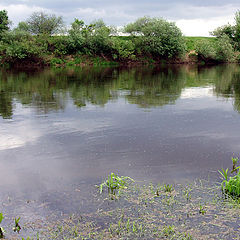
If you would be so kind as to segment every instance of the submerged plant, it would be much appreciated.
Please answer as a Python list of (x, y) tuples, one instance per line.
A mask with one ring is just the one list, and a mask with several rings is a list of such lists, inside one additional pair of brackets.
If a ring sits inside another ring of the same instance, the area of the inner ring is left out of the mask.
[(206, 209), (205, 206), (204, 206), (200, 204), (199, 209), (199, 214), (205, 215), (204, 214), (206, 213)]
[[(0, 238), (3, 238), (4, 236), (4, 231), (3, 227), (0, 227)], [(0, 224), (1, 224), (4, 217), (2, 213), (0, 213)]]
[(117, 193), (115, 192), (122, 189), (126, 189), (129, 183), (130, 182), (134, 182), (134, 180), (129, 177), (123, 176), (121, 176), (121, 177), (114, 173), (111, 173), (108, 177), (107, 181), (106, 179), (101, 185), (100, 183), (99, 190), (101, 194), (102, 192), (104, 187), (107, 187), (109, 193), (113, 194)]
[(19, 233), (21, 229), (20, 224), (19, 226), (20, 216), (19, 218), (15, 218), (15, 225), (13, 229), (13, 231)]

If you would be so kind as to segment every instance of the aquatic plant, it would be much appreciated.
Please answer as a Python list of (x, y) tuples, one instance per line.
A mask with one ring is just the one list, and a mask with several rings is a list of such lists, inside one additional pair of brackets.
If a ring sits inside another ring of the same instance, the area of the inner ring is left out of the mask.
[(229, 177), (229, 180), (224, 180), (222, 184), (222, 187), (225, 192), (231, 194), (231, 195), (240, 196), (240, 172), (238, 171), (236, 175), (232, 177)]
[(15, 218), (15, 225), (13, 229), (13, 231), (19, 233), (21, 229), (20, 224), (19, 226), (20, 216), (19, 218)]
[(134, 180), (129, 177), (123, 176), (121, 176), (121, 177), (114, 173), (111, 173), (108, 177), (107, 181), (106, 179), (101, 185), (100, 183), (99, 190), (102, 194), (104, 186), (105, 187), (107, 187), (109, 193), (113, 194), (117, 193), (115, 192), (122, 189), (126, 189), (129, 183), (130, 182), (134, 182)]
[(218, 172), (221, 174), (223, 180), (221, 184), (222, 188), (222, 191), (228, 194), (236, 196), (240, 196), (240, 172), (239, 170), (240, 166), (237, 167), (238, 158), (232, 158), (233, 168), (234, 169), (230, 172), (232, 173), (236, 172), (236, 175), (232, 176), (228, 176), (228, 173), (229, 169), (227, 168), (226, 170), (222, 169), (223, 170)]
[(230, 173), (237, 172), (237, 164), (239, 160), (236, 156), (235, 159), (233, 156), (232, 159), (232, 163), (233, 165), (232, 172)]
[(164, 190), (165, 192), (169, 192), (170, 193), (174, 190), (172, 185), (166, 184), (168, 185), (164, 184)]
[(199, 214), (205, 215), (204, 214), (206, 213), (206, 209), (205, 206), (204, 206), (200, 204), (199, 209)]
[[(3, 238), (4, 236), (4, 231), (3, 227), (0, 227), (0, 238)], [(0, 224), (1, 224), (4, 217), (2, 213), (0, 213)]]

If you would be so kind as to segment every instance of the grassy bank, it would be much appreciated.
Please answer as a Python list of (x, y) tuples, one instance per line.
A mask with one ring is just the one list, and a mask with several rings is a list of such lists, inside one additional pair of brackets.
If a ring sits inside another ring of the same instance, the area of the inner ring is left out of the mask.
[(199, 42), (204, 41), (208, 42), (208, 44), (213, 44), (217, 42), (217, 38), (215, 37), (190, 37), (186, 36), (184, 37), (186, 44), (187, 50), (188, 52), (193, 51), (197, 50), (196, 49), (196, 45), (197, 46)]

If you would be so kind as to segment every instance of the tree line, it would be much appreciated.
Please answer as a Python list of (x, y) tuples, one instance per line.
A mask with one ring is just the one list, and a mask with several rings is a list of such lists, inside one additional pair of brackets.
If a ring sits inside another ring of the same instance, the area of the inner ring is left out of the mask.
[[(201, 61), (208, 62), (221, 62), (238, 61), (238, 56), (237, 52), (240, 51), (240, 11), (236, 12), (235, 17), (235, 23), (232, 27), (230, 24), (218, 28), (211, 33), (216, 37), (216, 41), (196, 41), (194, 44), (194, 50), (189, 55), (186, 45), (186, 40), (181, 31), (174, 22), (169, 22), (161, 18), (154, 18), (146, 17), (140, 18), (124, 27), (123, 32), (128, 33), (128, 36), (118, 36), (117, 28), (108, 26), (101, 20), (94, 21), (88, 25), (81, 20), (75, 19), (67, 30), (62, 17), (41, 12), (34, 12), (26, 21), (20, 22), (16, 28), (10, 30), (10, 21), (6, 10), (0, 11), (0, 59), (1, 63), (17, 63), (28, 60), (33, 64), (51, 62), (60, 64), (66, 60), (67, 56), (78, 56), (100, 57), (108, 61), (115, 61), (120, 62), (144, 60), (151, 62), (165, 60), (169, 61), (184, 60), (187, 56), (194, 55)], [(75, 57), (70, 59), (75, 64)]]

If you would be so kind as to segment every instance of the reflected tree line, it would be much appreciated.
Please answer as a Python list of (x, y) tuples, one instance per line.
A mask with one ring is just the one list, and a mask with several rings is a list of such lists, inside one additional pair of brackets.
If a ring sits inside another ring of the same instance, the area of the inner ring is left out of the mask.
[(14, 106), (18, 103), (31, 106), (41, 113), (45, 113), (64, 110), (70, 98), (76, 107), (84, 107), (89, 104), (103, 106), (110, 101), (114, 101), (123, 96), (129, 103), (138, 105), (139, 107), (146, 108), (163, 106), (167, 104), (173, 104), (181, 95), (182, 90), (189, 87), (201, 87), (210, 85), (214, 85), (214, 92), (218, 97), (230, 98), (234, 98), (234, 108), (240, 112), (240, 67), (237, 65), (222, 65), (209, 68), (205, 68), (194, 66), (185, 66), (157, 67), (151, 68), (147, 67), (135, 68), (87, 68), (46, 70), (41, 72), (10, 72), (4, 70), (0, 71), (0, 115), (4, 118), (11, 118), (14, 111)]

